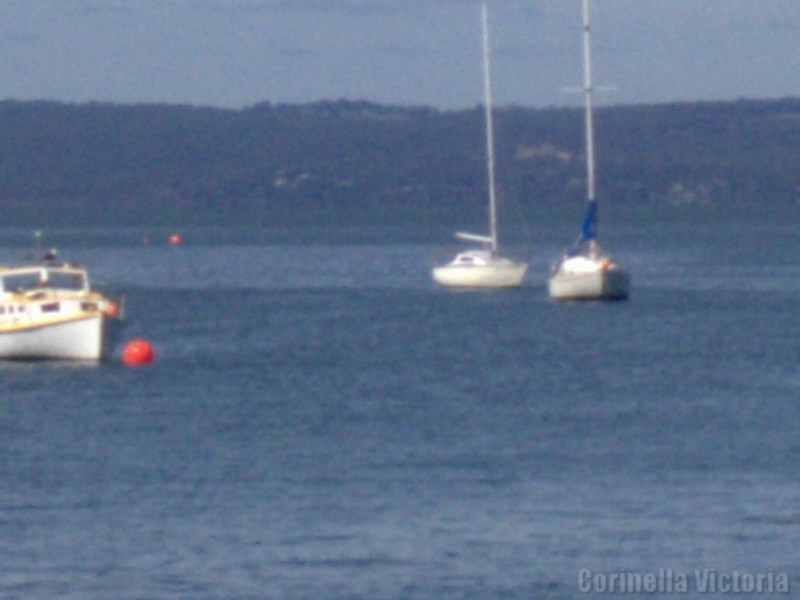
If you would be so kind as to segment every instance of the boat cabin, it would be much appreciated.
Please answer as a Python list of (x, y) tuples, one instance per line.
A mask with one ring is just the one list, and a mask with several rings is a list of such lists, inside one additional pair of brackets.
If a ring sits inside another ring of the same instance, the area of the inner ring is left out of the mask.
[(483, 266), (492, 263), (496, 257), (491, 251), (485, 250), (468, 250), (457, 255), (451, 263), (455, 266)]
[(37, 266), (16, 267), (0, 271), (0, 294), (19, 294), (47, 290), (54, 290), (79, 293), (89, 293), (89, 284), (87, 274), (84, 269), (71, 266)]

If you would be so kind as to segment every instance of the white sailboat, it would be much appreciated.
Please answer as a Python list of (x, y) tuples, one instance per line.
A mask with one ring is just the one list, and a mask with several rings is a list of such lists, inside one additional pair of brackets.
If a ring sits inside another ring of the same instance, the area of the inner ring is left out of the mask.
[(455, 237), (468, 241), (479, 242), (482, 247), (461, 252), (449, 263), (434, 268), (432, 273), (434, 280), (442, 286), (453, 287), (505, 288), (520, 286), (528, 267), (527, 263), (519, 263), (500, 255), (498, 243), (494, 151), (491, 79), (490, 74), (487, 6), (484, 2), (482, 10), (483, 59), (486, 132), (488, 184), (489, 200), (489, 235), (458, 232)]
[(595, 192), (595, 175), (591, 54), (589, 0), (583, 0), (583, 49), (587, 173), (587, 207), (581, 233), (575, 246), (564, 254), (554, 266), (548, 285), (550, 298), (561, 300), (623, 300), (628, 298), (630, 287), (630, 274), (626, 269), (601, 250), (597, 238), (597, 202)]

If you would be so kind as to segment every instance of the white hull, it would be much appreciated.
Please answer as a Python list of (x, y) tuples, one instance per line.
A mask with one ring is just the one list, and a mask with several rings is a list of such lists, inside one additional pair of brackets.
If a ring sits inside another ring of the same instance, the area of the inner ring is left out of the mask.
[(521, 285), (528, 267), (526, 263), (517, 263), (507, 259), (501, 258), (487, 264), (477, 265), (450, 264), (434, 268), (433, 277), (438, 284), (448, 287), (495, 288), (502, 288), (517, 287)]
[(84, 315), (47, 323), (31, 324), (0, 331), (0, 360), (81, 360), (96, 361), (108, 357), (119, 328), (120, 321), (98, 312), (89, 316)]
[(600, 266), (596, 269), (575, 271), (567, 269), (562, 265), (554, 273), (548, 283), (550, 298), (557, 300), (624, 300), (628, 298), (630, 291), (630, 276), (627, 271), (616, 265), (605, 267)]

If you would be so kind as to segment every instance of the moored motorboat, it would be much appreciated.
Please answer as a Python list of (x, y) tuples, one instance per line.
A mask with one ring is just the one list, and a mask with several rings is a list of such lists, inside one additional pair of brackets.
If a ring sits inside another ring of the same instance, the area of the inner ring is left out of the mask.
[(0, 360), (78, 360), (97, 361), (108, 357), (120, 331), (124, 317), (124, 304), (122, 299), (113, 299), (91, 288), (87, 270), (77, 264), (60, 262), (50, 253), (40, 261), (0, 267)]

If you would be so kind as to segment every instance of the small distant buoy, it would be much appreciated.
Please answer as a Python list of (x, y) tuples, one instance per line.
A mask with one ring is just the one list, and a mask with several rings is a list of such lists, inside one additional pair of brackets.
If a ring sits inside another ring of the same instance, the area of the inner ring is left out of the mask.
[(154, 352), (152, 347), (149, 342), (143, 339), (136, 339), (127, 343), (123, 350), (122, 359), (125, 364), (132, 365), (151, 363), (154, 359)]
[(181, 244), (183, 240), (182, 236), (178, 233), (174, 233), (169, 236), (169, 241), (171, 245), (177, 245)]

